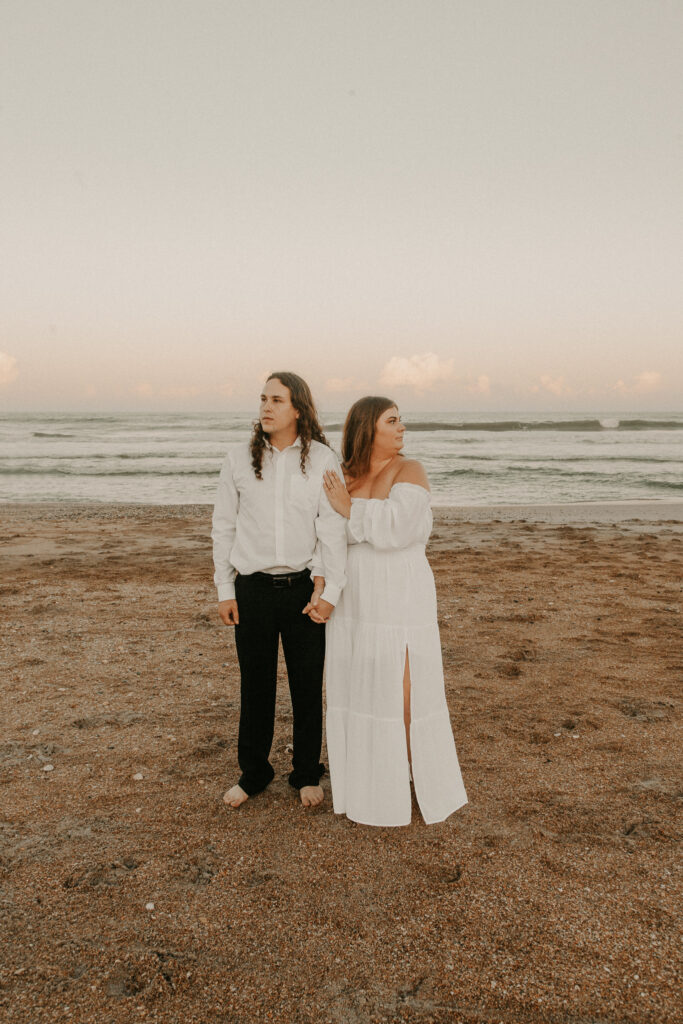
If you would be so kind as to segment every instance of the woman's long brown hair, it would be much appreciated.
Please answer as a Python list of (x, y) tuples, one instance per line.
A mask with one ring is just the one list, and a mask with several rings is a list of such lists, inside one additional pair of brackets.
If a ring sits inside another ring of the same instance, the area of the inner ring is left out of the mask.
[[(297, 424), (301, 445), (300, 465), (302, 473), (306, 475), (306, 464), (312, 440), (328, 445), (320, 424), (317, 412), (309, 386), (302, 378), (293, 372), (272, 372), (265, 381), (276, 379), (289, 390), (292, 404), (299, 414)], [(251, 460), (257, 479), (262, 479), (262, 463), (264, 451), (271, 449), (269, 438), (258, 419), (254, 424), (253, 432), (250, 444)]]
[(396, 406), (396, 402), (389, 398), (378, 396), (366, 396), (355, 402), (348, 412), (343, 431), (342, 447), (343, 469), (353, 479), (357, 479), (367, 473), (370, 467), (371, 451), (378, 419), (385, 411)]

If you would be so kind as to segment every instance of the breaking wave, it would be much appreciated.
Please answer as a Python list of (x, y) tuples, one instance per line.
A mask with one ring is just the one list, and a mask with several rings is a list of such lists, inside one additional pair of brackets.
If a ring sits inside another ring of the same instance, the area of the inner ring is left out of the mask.
[[(635, 419), (624, 420), (605, 418), (601, 419), (532, 421), (524, 420), (477, 422), (421, 421), (404, 423), (408, 431), (458, 431), (471, 433), (479, 431), (496, 432), (560, 431), (579, 432), (666, 430), (683, 430), (683, 420), (657, 420)], [(333, 424), (325, 427), (330, 431), (343, 429), (341, 424)]]

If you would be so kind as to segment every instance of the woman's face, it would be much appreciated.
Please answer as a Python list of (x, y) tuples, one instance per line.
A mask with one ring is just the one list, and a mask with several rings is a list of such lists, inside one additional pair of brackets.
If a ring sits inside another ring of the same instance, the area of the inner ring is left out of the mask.
[(403, 436), (406, 429), (402, 422), (397, 407), (392, 407), (382, 413), (376, 423), (373, 444), (373, 449), (378, 452), (384, 452), (388, 454), (397, 454), (404, 445)]

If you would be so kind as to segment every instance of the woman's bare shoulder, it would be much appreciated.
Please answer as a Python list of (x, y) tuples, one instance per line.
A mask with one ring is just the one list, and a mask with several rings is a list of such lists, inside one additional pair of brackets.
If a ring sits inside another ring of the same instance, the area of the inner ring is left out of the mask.
[(394, 483), (411, 483), (422, 487), (429, 491), (430, 489), (428, 478), (423, 466), (418, 460), (412, 459), (405, 459), (402, 462), (398, 472), (394, 479)]

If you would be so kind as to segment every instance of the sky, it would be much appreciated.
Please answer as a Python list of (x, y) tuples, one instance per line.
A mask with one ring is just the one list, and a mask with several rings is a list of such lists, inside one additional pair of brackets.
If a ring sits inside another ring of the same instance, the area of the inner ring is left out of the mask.
[(342, 410), (363, 393), (391, 394), (405, 410), (681, 410), (683, 406), (683, 4), (676, 0), (45, 0), (0, 0), (0, 411), (243, 410), (252, 408), (267, 373), (288, 368), (307, 378), (322, 410)]

